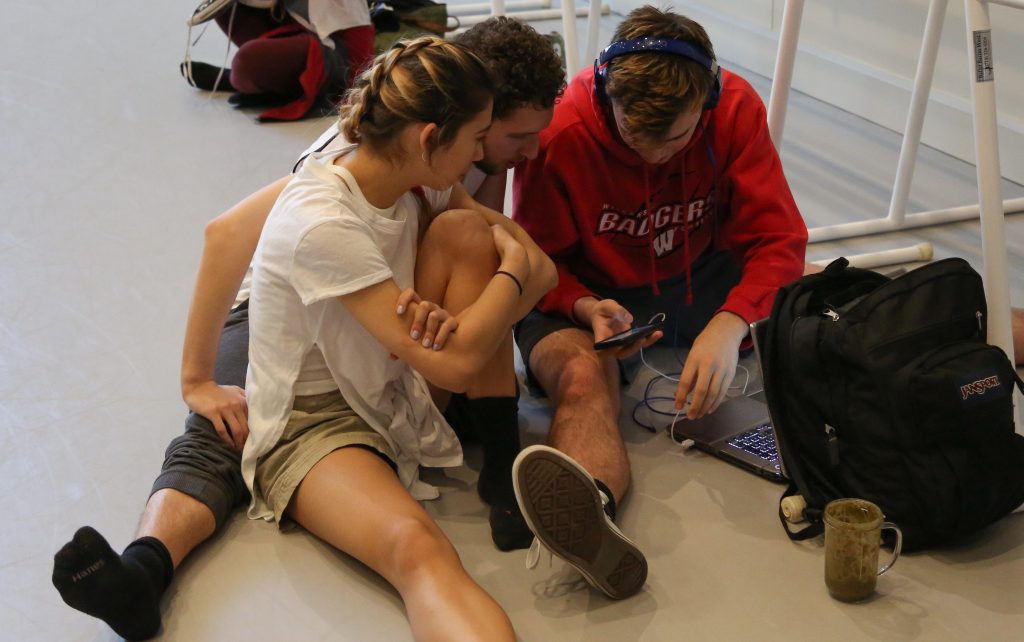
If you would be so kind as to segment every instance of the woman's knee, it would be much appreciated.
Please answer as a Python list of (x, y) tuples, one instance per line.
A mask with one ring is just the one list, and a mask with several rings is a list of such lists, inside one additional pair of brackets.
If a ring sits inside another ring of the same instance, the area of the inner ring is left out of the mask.
[(403, 516), (395, 519), (382, 537), (388, 549), (387, 564), (393, 581), (401, 582), (437, 568), (461, 565), (457, 552), (442, 530), (428, 518), (408, 517)]
[(470, 210), (449, 210), (437, 216), (431, 223), (421, 245), (421, 252), (437, 251), (459, 262), (470, 262), (476, 264), (485, 264), (492, 268), (498, 264), (498, 256), (494, 244), (492, 231), (486, 220), (477, 212)]

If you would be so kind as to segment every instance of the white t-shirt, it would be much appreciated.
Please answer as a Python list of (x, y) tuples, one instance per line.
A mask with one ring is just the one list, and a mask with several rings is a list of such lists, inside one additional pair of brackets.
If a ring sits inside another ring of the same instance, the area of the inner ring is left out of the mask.
[[(320, 135), (317, 140), (302, 152), (293, 167), (293, 172), (298, 170), (302, 163), (310, 154), (322, 150), (337, 139), (335, 147), (349, 144), (339, 132), (337, 121)], [(484, 172), (473, 166), (461, 182), (469, 195), (474, 196), (487, 176)], [(248, 299), (250, 295), (252, 269), (251, 264), (244, 277), (233, 306), (237, 306)], [(318, 394), (315, 392), (309, 392), (303, 394)]]
[[(392, 208), (381, 210), (368, 203), (351, 174), (333, 161), (356, 147), (351, 145), (340, 151), (320, 152), (310, 155), (279, 197), (268, 218), (254, 258), (250, 314), (250, 346), (246, 388), (250, 433), (242, 457), (242, 475), (252, 491), (256, 462), (279, 441), (292, 407), (296, 382), (302, 379), (310, 351), (318, 349), (338, 389), (356, 413), (386, 439), (396, 455), (399, 477), (417, 500), (437, 497), (437, 489), (418, 481), (418, 466), (444, 467), (461, 465), (462, 453), (458, 439), (432, 401), (424, 378), (402, 361), (389, 359), (389, 352), (336, 298), (393, 278), (400, 289), (413, 286), (420, 202), (413, 193), (405, 193)], [(450, 191), (423, 190), (432, 212), (438, 213), (447, 208)], [(272, 513), (253, 496), (249, 517), (271, 519)]]

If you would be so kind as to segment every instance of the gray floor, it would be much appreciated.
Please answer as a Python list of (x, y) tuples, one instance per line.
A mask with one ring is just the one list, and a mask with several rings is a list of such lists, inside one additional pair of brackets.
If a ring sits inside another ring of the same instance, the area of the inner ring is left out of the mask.
[[(186, 86), (176, 70), (186, 41), (183, 23), (196, 1), (76, 3), (41, 0), (5, 5), (5, 34), (0, 43), (0, 209), (0, 333), (6, 340), (0, 359), (0, 477), (6, 513), (0, 528), (0, 638), (12, 640), (108, 640), (116, 637), (105, 626), (64, 606), (49, 581), (53, 553), (79, 525), (93, 524), (119, 548), (129, 542), (167, 441), (180, 432), (185, 410), (178, 396), (178, 370), (184, 322), (206, 221), (252, 190), (289, 171), (293, 157), (327, 125), (323, 122), (260, 125), (225, 104), (223, 95), (210, 99)], [(779, 488), (700, 455), (678, 453), (663, 434), (649, 434), (624, 417), (623, 428), (633, 457), (635, 488), (621, 523), (651, 557), (652, 575), (642, 595), (614, 604), (574, 584), (557, 563), (531, 572), (522, 568), (523, 554), (497, 554), (489, 543), (485, 512), (474, 494), (474, 465), (434, 477), (446, 492), (428, 508), (452, 538), (471, 573), (507, 608), (523, 640), (648, 640), (806, 637), (807, 630), (824, 639), (1011, 639), (1024, 625), (1021, 603), (1024, 521), (1016, 514), (988, 533), (984, 549), (966, 547), (902, 561), (879, 585), (883, 598), (854, 610), (831, 603), (820, 586), (820, 549), (787, 544), (773, 515)], [(274, 527), (239, 518), (181, 568), (165, 600), (163, 640), (410, 639), (396, 593), (365, 568), (301, 532), (279, 534)], [(886, 211), (899, 136), (796, 94), (791, 101), (783, 156), (794, 193), (810, 225), (880, 216)], [(981, 266), (977, 223), (966, 223), (811, 247), (811, 259), (932, 241), (938, 257), (960, 255)], [(973, 167), (933, 151), (923, 149), (911, 200), (911, 211), (976, 203)], [(1024, 216), (1006, 220), (1013, 301), (1024, 305)], [(529, 440), (542, 441), (548, 416), (542, 403), (530, 401), (523, 412)], [(223, 39), (211, 31), (198, 50), (202, 60), (220, 61)], [(728, 563), (741, 546), (762, 562), (753, 570)], [(1004, 197), (1024, 195), (1022, 187), (1004, 183)], [(604, 19), (604, 41), (619, 18)], [(764, 94), (769, 82), (750, 78)]]

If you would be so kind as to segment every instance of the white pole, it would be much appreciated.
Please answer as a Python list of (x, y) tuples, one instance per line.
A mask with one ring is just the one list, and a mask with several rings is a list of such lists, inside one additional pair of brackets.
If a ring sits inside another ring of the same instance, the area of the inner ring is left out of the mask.
[[(932, 260), (934, 253), (931, 243), (923, 242), (913, 246), (863, 254), (851, 255), (846, 257), (851, 266), (865, 269), (906, 263), (925, 262)], [(826, 266), (835, 259), (813, 261), (814, 265)]]
[[(939, 210), (929, 211), (906, 215), (902, 222), (898, 224), (889, 218), (877, 218), (808, 229), (809, 239), (811, 243), (855, 237), (901, 230), (975, 219), (979, 216), (980, 206), (976, 204)], [(1000, 203), (1007, 213), (1024, 212), (1024, 197), (1020, 198), (1010, 199)]]
[(596, 58), (597, 54), (601, 12), (599, 11), (600, 0), (590, 0), (590, 5), (588, 21), (588, 29), (587, 46), (583, 63), (590, 66)]
[(576, 30), (576, 11), (574, 11), (575, 5), (573, 0), (561, 0), (561, 13), (565, 50), (567, 74), (570, 79), (576, 74), (579, 69), (579, 59), (578, 42)]
[(775, 67), (768, 107), (768, 125), (771, 138), (777, 149), (780, 148), (792, 79), (792, 75), (799, 36), (804, 0), (786, 0), (784, 7)]
[(931, 0), (926, 21), (906, 124), (902, 141), (888, 217), (898, 226), (903, 224), (920, 141), (922, 128), (934, 73), (945, 13), (947, 9), (947, 0)]
[[(552, 9), (540, 9), (528, 11), (520, 11), (504, 14), (509, 17), (526, 22), (540, 20), (556, 19), (564, 16), (562, 10)], [(459, 20), (462, 27), (468, 27), (485, 21), (491, 17), (490, 15), (470, 15), (466, 16), (460, 16)], [(575, 15), (579, 17), (587, 16), (589, 11), (588, 7), (581, 7), (575, 10)], [(607, 15), (610, 11), (608, 5), (604, 4), (600, 6), (602, 15)], [(570, 45), (569, 37), (566, 33), (565, 38), (567, 51), (574, 51)], [(461, 32), (461, 29), (446, 34), (447, 38)], [(569, 22), (575, 27), (575, 18)], [(575, 31), (571, 37), (575, 40)], [(569, 4), (570, 11), (573, 8)]]
[[(988, 307), (988, 343), (1002, 348), (1013, 360), (1012, 326), (1007, 273), (1007, 256), (1004, 241), (1004, 215), (1000, 181), (1001, 177), (997, 132), (996, 102), (990, 21), (988, 5), (980, 0), (965, 0), (967, 46), (971, 84), (977, 176), (980, 201), (980, 211), (985, 284)], [(1016, 403), (1012, 417), (1017, 422)], [(1022, 433), (1022, 425), (1017, 425), (1017, 431)]]
[[(448, 4), (447, 8), (449, 15), (468, 15), (489, 13), (491, 15), (506, 15), (504, 10), (524, 9), (551, 8), (551, 0), (494, 0), (493, 2), (487, 3)], [(499, 8), (499, 4), (502, 13), (495, 13)]]

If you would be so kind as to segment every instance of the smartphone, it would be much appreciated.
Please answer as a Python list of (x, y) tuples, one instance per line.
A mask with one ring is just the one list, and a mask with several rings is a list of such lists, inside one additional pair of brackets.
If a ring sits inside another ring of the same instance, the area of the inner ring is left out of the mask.
[(647, 324), (635, 327), (598, 342), (595, 342), (593, 346), (595, 350), (600, 350), (625, 346), (652, 335), (656, 331), (661, 329), (664, 323), (665, 317), (663, 314), (658, 314)]

